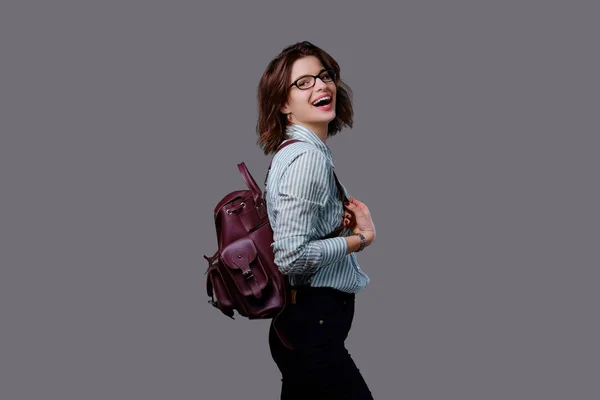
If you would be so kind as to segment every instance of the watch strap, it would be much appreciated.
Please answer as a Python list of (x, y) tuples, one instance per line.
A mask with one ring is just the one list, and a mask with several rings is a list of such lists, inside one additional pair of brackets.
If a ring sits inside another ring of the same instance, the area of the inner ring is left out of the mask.
[(366, 238), (360, 233), (355, 234), (360, 237), (361, 241), (361, 243), (359, 249), (356, 251), (358, 252), (362, 251), (365, 247), (366, 243)]

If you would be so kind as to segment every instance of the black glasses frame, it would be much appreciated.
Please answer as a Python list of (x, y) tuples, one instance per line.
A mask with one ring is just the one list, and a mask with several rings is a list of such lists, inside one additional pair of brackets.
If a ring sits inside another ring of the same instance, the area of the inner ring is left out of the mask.
[[(329, 82), (322, 81), (324, 80), (320, 77), (324, 74), (327, 73), (331, 76), (332, 82), (335, 82), (335, 71), (331, 70), (327, 69), (329, 70), (325, 70), (321, 71), (318, 75), (311, 75), (307, 74), (300, 77), (289, 86), (289, 88), (293, 87), (294, 86), (301, 90), (306, 90), (312, 88), (316, 84), (316, 80), (317, 78), (321, 79), (321, 81), (325, 84)], [(308, 87), (300, 88), (297, 83), (298, 81), (308, 77), (312, 77), (313, 81), (312, 85)]]

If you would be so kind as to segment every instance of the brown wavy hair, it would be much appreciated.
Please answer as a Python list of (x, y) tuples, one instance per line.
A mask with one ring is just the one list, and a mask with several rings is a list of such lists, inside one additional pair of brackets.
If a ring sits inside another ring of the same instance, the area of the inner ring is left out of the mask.
[(288, 123), (286, 115), (280, 112), (288, 97), (292, 66), (295, 61), (306, 56), (316, 56), (326, 69), (332, 69), (335, 73), (336, 95), (336, 117), (328, 124), (328, 136), (334, 136), (345, 126), (352, 128), (353, 122), (352, 89), (340, 79), (340, 68), (336, 60), (323, 50), (308, 41), (304, 41), (285, 47), (280, 54), (269, 63), (260, 80), (258, 87), (258, 119), (256, 127), (256, 132), (259, 137), (257, 143), (266, 155), (274, 152), (282, 141), (287, 139), (286, 130)]

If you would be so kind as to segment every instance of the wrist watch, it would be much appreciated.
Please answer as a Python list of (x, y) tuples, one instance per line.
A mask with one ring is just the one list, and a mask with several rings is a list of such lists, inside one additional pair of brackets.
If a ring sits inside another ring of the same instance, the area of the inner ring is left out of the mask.
[(366, 243), (366, 238), (360, 233), (354, 234), (360, 237), (361, 241), (361, 243), (359, 249), (356, 251), (358, 252), (362, 251), (365, 247)]

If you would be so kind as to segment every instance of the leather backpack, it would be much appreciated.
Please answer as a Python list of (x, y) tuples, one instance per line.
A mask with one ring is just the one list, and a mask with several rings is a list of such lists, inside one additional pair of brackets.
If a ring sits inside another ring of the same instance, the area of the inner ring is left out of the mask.
[[(208, 263), (206, 282), (206, 288), (210, 303), (224, 314), (233, 319), (235, 309), (240, 315), (249, 319), (274, 319), (283, 312), (289, 298), (288, 281), (275, 264), (273, 251), (271, 246), (273, 242), (273, 232), (268, 219), (265, 191), (265, 197), (243, 161), (238, 168), (248, 188), (231, 192), (220, 200), (214, 210), (214, 221), (216, 230), (218, 249), (212, 257), (204, 256)], [(275, 326), (277, 333), (282, 341), (288, 348), (292, 348), (282, 332)], [(338, 236), (343, 229), (341, 226), (325, 238)], [(277, 152), (288, 145), (301, 140), (290, 140), (280, 145)], [(336, 176), (336, 186), (344, 199), (344, 192)]]

